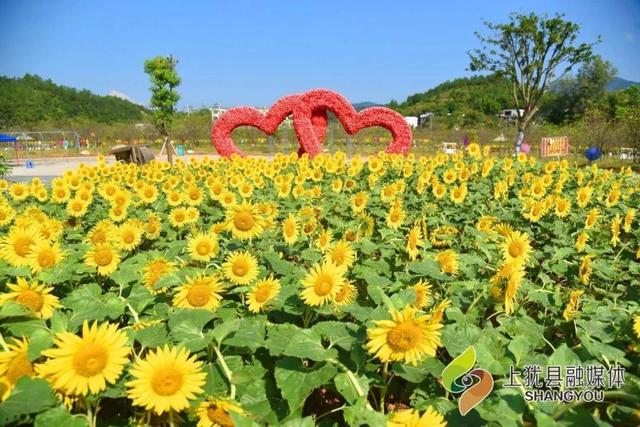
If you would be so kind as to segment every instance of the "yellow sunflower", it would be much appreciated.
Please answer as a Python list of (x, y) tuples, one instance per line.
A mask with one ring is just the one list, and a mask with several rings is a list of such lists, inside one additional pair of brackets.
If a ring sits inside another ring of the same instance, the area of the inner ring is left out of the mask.
[(446, 427), (447, 423), (444, 418), (445, 417), (432, 407), (428, 406), (422, 416), (416, 409), (406, 409), (391, 413), (391, 420), (387, 422), (387, 427)]
[(636, 339), (640, 339), (640, 315), (636, 315), (634, 319), (633, 326), (633, 330), (636, 335)]
[(453, 250), (449, 249), (438, 253), (436, 259), (439, 264), (441, 272), (456, 275), (458, 272), (459, 267), (458, 262), (458, 255)]
[(431, 286), (427, 281), (421, 280), (412, 287), (415, 293), (415, 301), (413, 305), (418, 309), (421, 309), (432, 303), (431, 290)]
[(216, 256), (219, 248), (217, 237), (211, 233), (198, 233), (188, 239), (187, 246), (187, 251), (193, 260), (207, 262)]
[(0, 242), (0, 258), (5, 259), (11, 266), (18, 267), (30, 265), (29, 255), (33, 246), (41, 241), (41, 237), (31, 228), (12, 227), (9, 232)]
[(107, 276), (114, 272), (117, 269), (121, 259), (119, 252), (108, 243), (101, 243), (92, 246), (86, 253), (84, 259), (84, 264), (89, 267), (97, 268), (98, 275)]
[(589, 238), (589, 235), (585, 232), (581, 232), (578, 236), (576, 240), (576, 244), (575, 245), (577, 252), (582, 252), (585, 250), (586, 244)]
[(200, 404), (196, 410), (196, 414), (199, 416), (197, 427), (231, 427), (235, 425), (229, 413), (245, 414), (245, 412), (235, 403), (225, 400), (210, 398), (208, 398)]
[(584, 291), (582, 290), (576, 290), (571, 292), (569, 296), (569, 300), (563, 312), (563, 318), (565, 321), (569, 321), (577, 315), (579, 311), (580, 299)]
[(126, 383), (127, 389), (127, 396), (132, 400), (133, 404), (154, 412), (160, 414), (171, 410), (180, 411), (189, 407), (190, 402), (203, 392), (206, 376), (202, 366), (195, 355), (191, 356), (186, 349), (166, 346), (149, 352), (144, 359), (138, 359), (129, 372), (134, 379)]
[(53, 309), (61, 307), (59, 300), (55, 295), (51, 295), (52, 287), (48, 287), (44, 284), (40, 284), (34, 281), (30, 283), (22, 277), (18, 277), (16, 284), (6, 283), (11, 292), (0, 294), (0, 306), (9, 301), (13, 301), (29, 309), (34, 316), (39, 318), (48, 319), (53, 315)]
[(124, 367), (129, 361), (128, 356), (130, 352), (127, 335), (118, 329), (117, 325), (106, 323), (99, 325), (95, 321), (90, 327), (88, 322), (84, 320), (81, 337), (66, 331), (57, 334), (54, 340), (55, 348), (43, 351), (42, 354), (48, 358), (46, 362), (36, 366), (37, 373), (48, 380), (55, 388), (67, 394), (76, 395), (96, 394), (106, 389), (107, 384), (114, 384), (123, 372)]
[(225, 289), (217, 276), (213, 275), (206, 276), (200, 275), (192, 278), (188, 278), (186, 283), (178, 287), (173, 298), (173, 306), (178, 307), (209, 310), (214, 311), (218, 308), (222, 299), (221, 292)]
[(248, 240), (257, 237), (263, 232), (265, 223), (264, 219), (260, 215), (257, 208), (244, 200), (240, 205), (233, 205), (228, 208), (226, 214), (226, 228), (231, 232), (234, 237), (243, 240)]
[(158, 288), (157, 289), (156, 284), (161, 277), (174, 271), (175, 271), (175, 265), (164, 258), (160, 257), (152, 260), (146, 263), (142, 270), (143, 276), (143, 285), (154, 294), (158, 294), (166, 290), (166, 287)]
[(323, 264), (319, 264), (310, 270), (302, 281), (303, 289), (301, 293), (301, 297), (306, 304), (313, 306), (320, 306), (334, 300), (344, 283), (344, 270), (336, 266), (330, 262), (324, 262)]
[(333, 303), (334, 305), (338, 306), (351, 304), (357, 296), (357, 288), (350, 282), (345, 280), (337, 293), (334, 298)]
[(293, 214), (289, 214), (287, 218), (283, 221), (282, 226), (282, 230), (284, 239), (287, 244), (291, 246), (296, 242), (299, 236), (298, 223), (297, 218)]
[(415, 260), (419, 253), (419, 248), (424, 245), (424, 241), (422, 239), (422, 235), (420, 225), (416, 225), (411, 228), (407, 236), (406, 251), (408, 254), (410, 260)]
[[(12, 390), (17, 381), (24, 376), (33, 377), (35, 373), (33, 365), (29, 359), (28, 354), (28, 341), (25, 337), (20, 340), (14, 339), (14, 343), (9, 343), (6, 350), (0, 353), (0, 378), (5, 379), (8, 384), (8, 393)], [(2, 401), (2, 393), (0, 390), (0, 401)]]
[(590, 278), (592, 271), (591, 261), (593, 257), (592, 255), (587, 255), (582, 258), (581, 263), (579, 269), (579, 278), (582, 284), (587, 285), (589, 284)]
[(324, 257), (325, 261), (333, 263), (338, 268), (346, 269), (352, 266), (355, 261), (356, 253), (352, 246), (349, 242), (343, 240), (336, 243), (326, 252)]
[(31, 251), (28, 257), (30, 261), (31, 270), (34, 274), (52, 267), (60, 263), (65, 256), (58, 243), (51, 243), (45, 240), (43, 240), (36, 243), (31, 247)]
[(185, 226), (189, 220), (186, 208), (178, 207), (171, 210), (169, 214), (169, 222), (172, 227), (177, 228), (181, 228)]
[(281, 288), (279, 280), (269, 277), (258, 282), (246, 295), (248, 308), (252, 313), (257, 313), (265, 309), (269, 302), (278, 296)]
[(415, 365), (426, 356), (434, 357), (437, 348), (441, 346), (440, 331), (443, 325), (438, 322), (433, 322), (430, 316), (422, 315), (416, 315), (416, 311), (413, 307), (407, 306), (402, 311), (390, 310), (391, 320), (385, 320), (375, 321), (375, 328), (367, 329), (368, 341), (365, 348), (383, 362), (401, 361)]
[(87, 235), (87, 241), (92, 244), (105, 243), (115, 242), (117, 238), (116, 233), (117, 227), (109, 220), (102, 220), (93, 226)]
[(228, 255), (222, 267), (225, 277), (233, 283), (239, 285), (246, 285), (252, 282), (258, 275), (258, 262), (256, 258), (247, 251), (235, 251)]
[(519, 231), (514, 231), (509, 234), (501, 245), (503, 252), (503, 257), (505, 261), (518, 260), (523, 263), (527, 262), (531, 250), (530, 239), (528, 235)]
[(405, 218), (405, 214), (404, 210), (400, 204), (395, 204), (397, 205), (392, 206), (389, 211), (386, 217), (386, 223), (388, 227), (395, 230), (399, 228), (402, 224)]

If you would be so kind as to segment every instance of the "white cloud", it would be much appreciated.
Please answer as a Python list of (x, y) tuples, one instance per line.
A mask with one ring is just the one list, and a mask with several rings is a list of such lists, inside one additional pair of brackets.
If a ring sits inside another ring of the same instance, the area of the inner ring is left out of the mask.
[(136, 104), (140, 104), (131, 98), (131, 97), (124, 93), (116, 90), (111, 90), (108, 94), (108, 96), (111, 96), (119, 98)]

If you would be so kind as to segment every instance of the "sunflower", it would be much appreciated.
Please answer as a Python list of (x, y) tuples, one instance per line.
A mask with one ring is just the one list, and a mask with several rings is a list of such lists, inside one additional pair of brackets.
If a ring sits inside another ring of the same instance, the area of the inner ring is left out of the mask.
[(431, 286), (427, 281), (421, 280), (414, 285), (412, 289), (415, 293), (415, 297), (414, 308), (421, 309), (431, 304), (432, 300), (431, 293)]
[(582, 290), (576, 290), (571, 292), (569, 296), (569, 300), (563, 312), (563, 319), (566, 321), (573, 319), (579, 311), (580, 299), (584, 291)]
[(318, 264), (310, 270), (302, 281), (303, 289), (301, 293), (301, 297), (305, 303), (311, 306), (320, 306), (325, 304), (330, 301), (333, 301), (344, 283), (344, 277), (343, 279), (344, 270), (329, 262), (326, 261), (322, 264)]
[(178, 287), (173, 298), (173, 306), (177, 307), (199, 309), (214, 311), (218, 308), (222, 299), (221, 293), (224, 289), (224, 287), (216, 275), (211, 275), (207, 276), (201, 275), (196, 276), (198, 277), (188, 278), (186, 283)]
[(109, 220), (102, 220), (93, 226), (87, 235), (87, 241), (92, 244), (115, 242), (117, 238), (116, 233), (117, 227)]
[(517, 260), (525, 264), (531, 251), (530, 239), (527, 234), (518, 231), (514, 231), (507, 235), (505, 240), (501, 245), (503, 252), (503, 257), (505, 261)]
[(171, 210), (169, 214), (169, 222), (172, 227), (177, 228), (181, 228), (185, 226), (188, 222), (188, 218), (186, 208), (178, 207)]
[(620, 241), (619, 237), (620, 235), (620, 227), (622, 220), (619, 214), (616, 214), (616, 215), (612, 221), (611, 226), (611, 231), (612, 235), (610, 243), (615, 248)]
[(556, 200), (555, 205), (555, 213), (557, 217), (561, 218), (565, 218), (569, 213), (571, 209), (571, 204), (570, 200), (567, 199), (562, 197), (558, 197)]
[[(636, 214), (636, 209), (631, 208), (627, 211), (624, 218), (624, 222), (623, 229), (626, 233), (630, 233), (631, 231), (631, 227)], [(1, 222), (0, 220), (0, 224), (1, 226)]]
[(590, 229), (594, 227), (598, 220), (599, 216), (599, 212), (597, 208), (592, 208), (587, 215), (586, 219), (585, 220), (585, 229)]
[(123, 372), (124, 367), (128, 362), (128, 356), (130, 352), (127, 335), (118, 329), (117, 325), (106, 323), (99, 325), (95, 321), (90, 327), (86, 319), (83, 323), (81, 337), (67, 331), (56, 334), (54, 341), (56, 348), (43, 351), (42, 354), (50, 359), (35, 367), (38, 374), (45, 378), (58, 390), (71, 395), (85, 395), (89, 393), (96, 394), (106, 389), (107, 384), (114, 384)]
[(407, 236), (406, 251), (412, 261), (416, 259), (419, 253), (419, 248), (424, 245), (424, 241), (422, 239), (422, 235), (420, 225), (416, 225), (411, 228)]
[(391, 207), (386, 217), (386, 223), (388, 227), (395, 230), (399, 228), (402, 224), (404, 220), (405, 216), (404, 210), (400, 204), (396, 204)]
[(458, 273), (459, 266), (458, 265), (458, 256), (453, 250), (449, 249), (439, 253), (436, 257), (436, 259), (439, 264), (441, 272), (450, 274), (455, 275)]
[(269, 302), (276, 298), (280, 292), (281, 286), (279, 280), (269, 277), (258, 282), (246, 295), (249, 312), (257, 313), (265, 309)]
[(578, 236), (576, 240), (576, 244), (575, 245), (577, 252), (583, 252), (585, 249), (586, 244), (589, 239), (589, 235), (585, 232), (583, 230)]
[(466, 184), (462, 184), (453, 188), (450, 194), (450, 198), (453, 203), (455, 204), (459, 204), (463, 203), (466, 197), (468, 192)]
[(144, 359), (138, 359), (128, 373), (135, 379), (126, 383), (127, 389), (127, 396), (132, 400), (133, 404), (154, 412), (160, 414), (170, 410), (179, 411), (188, 408), (190, 404), (189, 400), (193, 400), (203, 391), (206, 375), (202, 367), (202, 362), (197, 361), (196, 355), (190, 355), (187, 349), (172, 347), (166, 346), (149, 352)]
[(29, 256), (34, 245), (40, 242), (41, 237), (30, 228), (12, 227), (7, 235), (2, 238), (0, 245), (0, 258), (4, 259), (11, 265), (15, 267), (25, 266), (30, 264)]
[(142, 240), (142, 234), (144, 230), (136, 224), (130, 221), (128, 221), (117, 227), (116, 234), (116, 239), (115, 244), (118, 249), (128, 252), (134, 250), (138, 246), (139, 246)]
[(92, 246), (86, 253), (84, 259), (84, 264), (89, 267), (97, 268), (98, 275), (107, 276), (114, 272), (117, 269), (121, 259), (119, 252), (108, 243), (101, 243)]
[(199, 261), (208, 262), (217, 255), (219, 247), (217, 237), (211, 233), (198, 233), (188, 239), (187, 246), (187, 251), (192, 259)]
[(264, 230), (265, 221), (259, 214), (257, 208), (244, 200), (240, 205), (233, 205), (228, 208), (226, 214), (226, 228), (231, 232), (234, 237), (243, 240), (249, 240), (260, 235)]
[(636, 315), (633, 322), (633, 330), (635, 334), (637, 339), (640, 339), (640, 315)]
[[(7, 381), (7, 386), (9, 393), (13, 387), (20, 378), (24, 376), (33, 377), (35, 373), (34, 368), (28, 357), (28, 340), (22, 337), (22, 340), (14, 339), (14, 342), (8, 344), (6, 350), (0, 353), (0, 378)], [(2, 391), (0, 391), (0, 402), (2, 399)]]
[(51, 295), (52, 287), (48, 287), (44, 284), (39, 284), (35, 281), (30, 283), (24, 278), (18, 277), (16, 284), (6, 283), (11, 292), (0, 294), (0, 306), (9, 301), (13, 301), (29, 309), (34, 316), (39, 318), (48, 319), (53, 315), (53, 309), (61, 306), (59, 300), (55, 295)]
[(164, 258), (160, 257), (146, 263), (142, 270), (143, 276), (143, 285), (154, 294), (158, 294), (166, 290), (166, 287), (158, 289), (155, 285), (161, 277), (174, 271), (175, 271), (175, 265)]
[(32, 246), (31, 252), (28, 256), (30, 263), (31, 269), (34, 274), (54, 266), (61, 262), (64, 257), (64, 254), (58, 243), (51, 243), (45, 240), (42, 240)]
[(293, 214), (289, 214), (287, 218), (283, 221), (282, 226), (283, 237), (286, 243), (291, 246), (296, 242), (299, 236), (298, 226), (298, 222), (296, 218)]
[(579, 278), (582, 284), (587, 285), (589, 284), (590, 278), (592, 271), (591, 261), (592, 259), (592, 255), (585, 255), (582, 259), (579, 269)]
[(334, 305), (338, 306), (351, 304), (357, 296), (357, 288), (351, 283), (345, 280), (337, 293), (334, 298), (333, 303)]
[(352, 202), (351, 206), (354, 213), (359, 213), (363, 212), (366, 207), (367, 202), (369, 197), (367, 193), (363, 191), (362, 191), (353, 196), (351, 200)]
[(222, 266), (225, 277), (233, 283), (239, 285), (246, 285), (252, 282), (258, 275), (258, 262), (256, 258), (247, 251), (235, 251), (227, 256), (226, 260)]
[(236, 404), (230, 401), (210, 398), (208, 398), (200, 404), (196, 410), (196, 414), (199, 416), (197, 427), (230, 427), (235, 425), (229, 413), (245, 414), (245, 412)]
[(446, 427), (447, 425), (443, 415), (441, 414), (431, 406), (428, 406), (422, 416), (416, 409), (406, 409), (391, 413), (391, 420), (387, 422), (387, 427)]
[(89, 205), (87, 202), (78, 198), (74, 197), (67, 202), (66, 210), (69, 215), (75, 218), (79, 218), (84, 216), (87, 213)]
[(13, 220), (15, 217), (16, 212), (15, 211), (11, 206), (0, 203), (0, 227), (3, 227), (10, 224)]
[(147, 216), (147, 221), (144, 225), (144, 233), (146, 238), (150, 240), (154, 240), (160, 237), (160, 234), (162, 230), (162, 225), (160, 219), (157, 214), (153, 213), (149, 213)]
[(430, 316), (421, 315), (417, 316), (414, 308), (407, 306), (402, 311), (390, 310), (391, 320), (385, 320), (375, 321), (375, 328), (367, 329), (368, 341), (365, 348), (383, 362), (401, 361), (405, 363), (411, 363), (415, 366), (426, 355), (434, 357), (437, 348), (441, 346), (440, 331), (443, 325), (438, 322), (432, 322)]
[(347, 269), (352, 266), (355, 261), (355, 257), (356, 255), (355, 251), (350, 243), (346, 241), (340, 241), (336, 243), (326, 252), (324, 257), (325, 261), (333, 263), (337, 268)]

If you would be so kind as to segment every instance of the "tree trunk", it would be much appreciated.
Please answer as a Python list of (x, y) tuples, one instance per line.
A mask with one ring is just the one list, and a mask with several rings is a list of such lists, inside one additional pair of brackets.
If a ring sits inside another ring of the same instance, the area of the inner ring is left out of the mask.
[(515, 152), (516, 156), (520, 152), (522, 144), (524, 141), (525, 134), (525, 130), (524, 127), (519, 126), (518, 132), (516, 137), (515, 146)]
[(173, 146), (172, 146), (168, 136), (165, 136), (165, 143), (164, 143), (167, 150), (167, 159), (171, 166), (172, 164), (173, 166)]

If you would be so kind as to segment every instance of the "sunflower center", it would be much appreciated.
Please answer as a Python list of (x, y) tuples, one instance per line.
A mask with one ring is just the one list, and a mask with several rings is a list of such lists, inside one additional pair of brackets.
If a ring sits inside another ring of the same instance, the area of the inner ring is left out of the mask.
[(387, 341), (390, 347), (395, 351), (406, 351), (416, 347), (422, 334), (421, 329), (417, 326), (410, 322), (408, 323), (401, 323), (396, 326), (387, 333)]
[(391, 212), (390, 218), (392, 222), (397, 222), (399, 219), (399, 214), (397, 212), (393, 212), (392, 214)]
[(247, 274), (248, 270), (248, 265), (243, 261), (238, 261), (233, 264), (232, 269), (234, 275), (239, 276), (243, 276)]
[(26, 236), (22, 236), (17, 238), (14, 244), (15, 253), (22, 257), (25, 257), (29, 254), (30, 248), (33, 242), (31, 238)]
[(43, 307), (44, 301), (42, 295), (32, 290), (27, 289), (23, 291), (17, 296), (16, 301), (21, 304), (28, 307), (30, 309), (35, 312), (39, 311)]
[(128, 244), (134, 243), (135, 237), (134, 233), (130, 231), (126, 231), (123, 236), (123, 241)]
[(108, 355), (105, 349), (102, 345), (95, 343), (86, 343), (73, 354), (72, 364), (76, 372), (80, 375), (86, 377), (91, 377), (103, 371), (108, 361)]
[(269, 286), (259, 286), (255, 291), (254, 297), (257, 303), (262, 303), (266, 302), (269, 298), (270, 294), (270, 290)]
[(181, 212), (179, 212), (175, 214), (175, 218), (174, 218), (177, 223), (179, 223), (184, 222), (185, 218), (185, 215)]
[(168, 366), (159, 369), (155, 372), (151, 380), (151, 384), (154, 391), (161, 396), (171, 396), (181, 389), (184, 379), (182, 373), (172, 366)]
[(326, 274), (322, 274), (317, 280), (314, 286), (314, 290), (317, 296), (324, 296), (328, 295), (331, 291), (333, 287), (333, 281), (331, 276)]
[(50, 250), (44, 250), (39, 253), (37, 258), (38, 264), (42, 267), (50, 267), (54, 265), (55, 263), (55, 257), (54, 253)]
[(291, 236), (294, 235), (295, 231), (295, 228), (293, 224), (289, 223), (285, 224), (285, 232), (287, 236)]
[(209, 419), (214, 425), (218, 425), (222, 427), (233, 427), (235, 424), (227, 413), (221, 408), (215, 405), (210, 405), (207, 410), (207, 415)]
[(255, 224), (254, 216), (250, 212), (242, 211), (237, 213), (234, 217), (234, 224), (236, 228), (242, 231), (247, 231), (252, 229)]
[(100, 266), (105, 266), (109, 265), (112, 261), (113, 257), (113, 255), (109, 249), (100, 249), (95, 252), (94, 259), (97, 265)]
[(196, 251), (199, 255), (203, 256), (208, 254), (211, 250), (210, 244), (206, 241), (200, 241), (196, 246)]
[(7, 380), (12, 384), (15, 384), (20, 377), (24, 376), (33, 376), (34, 373), (33, 366), (28, 359), (26, 352), (21, 352), (9, 362), (6, 373)]
[(209, 301), (211, 297), (211, 290), (209, 286), (204, 284), (200, 284), (192, 287), (188, 290), (186, 298), (190, 305), (194, 307), (201, 307), (205, 305)]
[(523, 251), (523, 248), (521, 243), (517, 241), (514, 241), (510, 243), (508, 250), (510, 256), (514, 258), (517, 258), (522, 255)]

